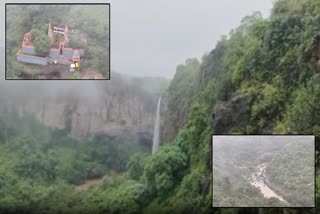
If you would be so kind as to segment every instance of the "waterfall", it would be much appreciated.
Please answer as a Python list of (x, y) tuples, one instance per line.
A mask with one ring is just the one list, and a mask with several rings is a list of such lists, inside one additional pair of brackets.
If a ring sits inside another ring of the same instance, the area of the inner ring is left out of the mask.
[(153, 141), (152, 150), (152, 154), (154, 154), (158, 152), (159, 148), (159, 142), (160, 126), (160, 108), (161, 100), (161, 96), (160, 96), (158, 101), (157, 108), (155, 124), (154, 129)]

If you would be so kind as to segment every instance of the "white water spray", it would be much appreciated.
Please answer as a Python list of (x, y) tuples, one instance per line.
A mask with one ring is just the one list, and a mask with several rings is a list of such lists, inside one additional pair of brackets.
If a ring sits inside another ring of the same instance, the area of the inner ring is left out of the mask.
[(157, 108), (155, 124), (154, 130), (153, 141), (152, 150), (152, 154), (154, 154), (158, 152), (159, 148), (159, 142), (160, 126), (160, 108), (161, 100), (161, 96), (160, 96), (158, 101)]

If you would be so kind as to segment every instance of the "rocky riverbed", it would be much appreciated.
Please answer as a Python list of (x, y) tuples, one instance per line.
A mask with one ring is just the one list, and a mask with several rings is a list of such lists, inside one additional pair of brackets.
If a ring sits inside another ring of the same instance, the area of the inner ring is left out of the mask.
[(282, 196), (278, 194), (268, 186), (265, 176), (265, 170), (269, 163), (262, 163), (257, 166), (255, 170), (251, 175), (249, 179), (251, 184), (256, 187), (259, 188), (264, 197), (269, 198), (274, 197), (287, 204), (289, 204)]

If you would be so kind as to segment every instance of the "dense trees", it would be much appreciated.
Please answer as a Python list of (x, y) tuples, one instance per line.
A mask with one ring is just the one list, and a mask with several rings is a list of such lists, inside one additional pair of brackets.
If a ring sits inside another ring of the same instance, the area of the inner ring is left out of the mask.
[[(314, 156), (312, 155), (314, 152), (314, 147), (313, 143), (290, 143), (283, 148), (274, 158), (266, 170), (266, 175), (271, 187), (275, 188), (281, 194), (287, 198), (288, 202), (297, 206), (313, 206), (314, 202), (314, 198), (312, 197), (312, 193), (314, 193)], [(299, 157), (299, 159), (293, 158), (291, 157)]]
[(127, 166), (127, 170), (129, 174), (132, 179), (138, 179), (142, 176), (143, 172), (144, 162), (143, 156), (140, 154), (136, 154), (135, 156), (134, 154), (128, 162)]
[[(76, 195), (72, 186), (80, 184), (88, 179), (101, 177), (107, 174), (116, 173), (123, 173), (130, 157), (137, 151), (145, 150), (135, 143), (122, 141), (121, 139), (110, 139), (106, 136), (97, 136), (91, 139), (75, 140), (68, 136), (67, 132), (56, 130), (54, 131), (42, 126), (36, 121), (30, 117), (19, 119), (13, 115), (9, 115), (1, 119), (1, 136), (6, 138), (6, 132), (4, 136), (2, 130), (8, 131), (8, 144), (1, 141), (0, 148), (0, 210), (7, 213), (18, 209), (22, 211), (45, 213), (55, 213), (58, 211), (64, 213), (76, 212), (84, 195)], [(128, 187), (123, 193), (131, 191), (133, 195), (137, 195), (143, 186), (135, 183), (132, 185), (128, 185)]]
[(307, 138), (300, 142), (293, 137), (287, 139), (274, 136), (270, 138), (266, 137), (243, 137), (242, 140), (231, 136), (222, 141), (214, 137), (213, 156), (213, 173), (215, 176), (213, 182), (214, 205), (219, 206), (224, 206), (228, 207), (233, 206), (269, 206), (273, 207), (280, 206), (289, 206), (277, 199), (268, 199), (262, 196), (259, 189), (250, 184), (250, 179), (257, 171), (257, 166), (263, 163), (268, 163), (265, 173), (266, 177), (265, 181), (270, 188), (285, 199), (293, 207), (313, 206), (314, 202), (313, 198), (314, 190), (314, 159), (313, 154), (314, 144)]
[[(195, 171), (200, 171), (210, 177), (210, 161), (206, 157), (210, 157), (210, 149), (208, 145), (211, 122), (204, 123), (206, 128), (201, 128), (196, 132), (190, 127), (184, 126), (194, 119), (205, 121), (209, 120), (217, 104), (227, 109), (225, 101), (229, 101), (237, 96), (246, 95), (250, 102), (250, 119), (237, 133), (246, 134), (273, 133), (319, 134), (319, 114), (317, 103), (319, 80), (315, 74), (319, 72), (318, 62), (319, 58), (319, 41), (318, 37), (319, 23), (319, 6), (317, 0), (280, 0), (275, 3), (270, 20), (263, 19), (257, 14), (247, 17), (242, 23), (240, 27), (233, 31), (229, 37), (223, 37), (212, 52), (204, 57), (199, 69), (194, 70), (199, 79), (195, 78), (191, 80), (187, 73), (179, 79), (175, 77), (171, 83), (172, 88), (185, 81), (196, 86), (194, 91), (185, 96), (177, 90), (168, 90), (169, 96), (177, 96), (180, 100), (189, 98), (193, 101), (183, 106), (189, 116), (187, 121), (173, 117), (168, 117), (166, 125), (174, 122), (176, 129), (181, 129), (174, 142), (178, 142), (190, 152), (190, 146), (198, 146), (190, 154), (191, 160), (190, 173), (183, 177), (179, 190), (188, 179), (192, 177), (192, 183), (189, 179), (189, 186), (198, 180)], [(189, 200), (200, 210), (203, 204), (195, 202), (197, 198), (207, 198), (207, 204), (211, 204), (210, 194), (202, 193), (198, 194), (185, 193), (184, 200)], [(169, 108), (170, 115), (179, 115), (180, 108)], [(168, 99), (168, 106), (176, 107), (178, 99)], [(177, 195), (181, 196), (178, 192), (171, 197), (175, 202), (179, 201)], [(179, 203), (180, 206), (190, 210), (190, 204)], [(250, 211), (235, 209), (231, 211), (235, 213)], [(199, 182), (201, 187), (205, 189), (206, 183)], [(192, 106), (196, 107), (197, 113), (192, 113)], [(225, 210), (216, 210), (217, 213), (223, 213)], [(196, 99), (192, 94), (200, 94)], [(163, 203), (162, 206), (171, 206)], [(292, 214), (297, 212), (291, 209)], [(270, 209), (270, 214), (275, 210)], [(264, 159), (270, 159), (267, 155)], [(203, 110), (199, 111), (201, 105)], [(234, 154), (238, 153), (235, 149)]]
[(157, 155), (153, 156), (146, 162), (144, 170), (144, 178), (152, 192), (161, 197), (165, 197), (168, 193), (173, 188), (178, 184), (187, 166), (187, 158), (185, 154), (180, 150), (180, 148), (174, 145), (166, 145)]
[(37, 54), (41, 56), (47, 56), (50, 50), (50, 38), (44, 33), (37, 29), (33, 29), (32, 31), (31, 29), (31, 37), (33, 45)]
[[(264, 200), (256, 189), (240, 181), (240, 186), (234, 182), (237, 177), (231, 175), (228, 182), (225, 175), (211, 174), (211, 133), (221, 134), (227, 131), (223, 123), (218, 133), (212, 126), (212, 116), (218, 104), (223, 108), (228, 108), (226, 103), (240, 96), (249, 97), (249, 120), (236, 132), (242, 134), (279, 133), (314, 134), (319, 136), (319, 110), (317, 105), (319, 98), (319, 74), (319, 47), (320, 9), (318, 0), (280, 0), (275, 3), (270, 19), (262, 19), (259, 13), (246, 17), (239, 28), (235, 29), (228, 37), (222, 37), (216, 48), (203, 58), (201, 63), (195, 59), (188, 59), (184, 65), (178, 66), (176, 74), (170, 85), (166, 95), (168, 109), (165, 123), (171, 133), (167, 132), (169, 145), (161, 146), (159, 153), (154, 156), (144, 156), (136, 155), (129, 160), (130, 149), (128, 144), (118, 147), (97, 142), (87, 146), (72, 144), (73, 140), (65, 136), (57, 138), (55, 142), (69, 142), (68, 146), (53, 148), (44, 143), (49, 151), (42, 148), (32, 148), (36, 152), (23, 162), (13, 154), (13, 147), (19, 151), (19, 131), (8, 128), (9, 145), (1, 144), (0, 167), (0, 204), (9, 209), (19, 206), (25, 208), (32, 203), (37, 204), (36, 209), (54, 213), (62, 211), (105, 213), (150, 212), (156, 210), (166, 213), (257, 213), (254, 209), (212, 209), (212, 179), (218, 178), (219, 187), (226, 189), (250, 204), (272, 204), (279, 203), (272, 199)], [(105, 179), (102, 184), (76, 196), (67, 187), (71, 184), (81, 183), (85, 178), (98, 176), (110, 169), (120, 172), (129, 170), (122, 175)], [(231, 163), (236, 162), (241, 165), (254, 164), (254, 154), (261, 154), (262, 148), (251, 146), (255, 152), (249, 153), (234, 146), (230, 151), (233, 155), (230, 160), (223, 163), (225, 167), (235, 167)], [(78, 13), (70, 12), (70, 26), (77, 28), (89, 22), (88, 34), (104, 41), (103, 34), (105, 28), (100, 21), (76, 19)], [(106, 66), (108, 62), (100, 63), (105, 57), (101, 46), (97, 43), (88, 41), (87, 58), (91, 60), (90, 65)], [(22, 15), (7, 19), (10, 25), (19, 25), (26, 30), (45, 24), (39, 18), (23, 26), (24, 19), (21, 17), (35, 17), (36, 7), (34, 11), (20, 11)], [(14, 34), (14, 28), (9, 28), (8, 44), (16, 48), (23, 35)], [(41, 183), (33, 189), (27, 187), (33, 175), (43, 182), (55, 181), (48, 190)], [(220, 195), (223, 204), (235, 203), (232, 198)], [(52, 158), (42, 163), (35, 163), (34, 159), (39, 157), (42, 161), (47, 154)], [(87, 18), (86, 14), (98, 15), (102, 11), (90, 13), (86, 10), (82, 12), (75, 8), (73, 11), (81, 12)], [(266, 209), (263, 213), (284, 213), (279, 209)], [(46, 136), (35, 136), (36, 141), (45, 142)], [(31, 175), (28, 170), (32, 170), (34, 165), (39, 174)], [(12, 64), (13, 71), (10, 75), (16, 75), (16, 70), (21, 68)], [(262, 160), (270, 160), (272, 153), (263, 155)], [(7, 133), (0, 130), (0, 139), (4, 139)], [(285, 210), (289, 213), (298, 213), (302, 210)], [(44, 174), (49, 168), (53, 173), (48, 176)], [(248, 193), (253, 198), (242, 196), (242, 192)], [(290, 171), (284, 169), (284, 173), (291, 177)], [(73, 150), (80, 151), (81, 156), (74, 154)], [(58, 170), (54, 160), (54, 156), (58, 162)], [(299, 181), (293, 177), (290, 183)], [(10, 50), (11, 56), (17, 50)], [(52, 149), (56, 155), (49, 155)], [(317, 191), (319, 194), (319, 182), (317, 182)], [(230, 108), (231, 113), (236, 113), (234, 109)], [(320, 210), (313, 210), (309, 213), (315, 213)], [(297, 170), (302, 166), (294, 166)]]
[(302, 86), (296, 90), (292, 104), (288, 106), (288, 109), (285, 116), (285, 119), (288, 131), (291, 133), (309, 133), (320, 134), (320, 127), (318, 122), (320, 118), (320, 108), (317, 102), (320, 96), (320, 84), (319, 86), (320, 79), (320, 75), (316, 74), (306, 84), (306, 86)]
[[(246, 18), (240, 27), (233, 32), (228, 39), (224, 38), (219, 42), (215, 50), (203, 58), (203, 62), (192, 59), (177, 68), (177, 72), (168, 90), (168, 107), (167, 124), (173, 132), (172, 137), (172, 145), (162, 147), (157, 155), (151, 157), (134, 156), (127, 165), (128, 173), (126, 180), (112, 186), (112, 192), (105, 189), (93, 190), (85, 206), (98, 207), (95, 211), (102, 210), (111, 212), (117, 212), (163, 210), (163, 212), (186, 211), (207, 213), (211, 211), (210, 207), (212, 190), (210, 169), (210, 120), (215, 107), (218, 103), (222, 104), (238, 95), (248, 95), (250, 102), (250, 120), (240, 133), (260, 133), (264, 131), (287, 133), (312, 133), (318, 135), (319, 115), (317, 104), (319, 80), (318, 76), (314, 75), (319, 69), (312, 59), (312, 50), (317, 47), (315, 30), (319, 27), (316, 21), (316, 7), (308, 7), (316, 1), (309, 0), (302, 3), (287, 0), (277, 3), (270, 20), (264, 20), (257, 14)], [(274, 199), (264, 199), (255, 188), (242, 182), (238, 185), (234, 182), (235, 176), (228, 179), (219, 179), (221, 189), (213, 190), (219, 192), (226, 190), (241, 198), (243, 204), (248, 203), (253, 206), (258, 204), (283, 205)], [(252, 163), (253, 154), (262, 154), (259, 147), (253, 148), (255, 152), (239, 152), (239, 148), (235, 147), (232, 151), (234, 159), (229, 159), (243, 165)], [(222, 205), (235, 203), (233, 197), (229, 197), (219, 194), (222, 199)], [(232, 210), (217, 210), (216, 213), (231, 212), (236, 213), (240, 212), (247, 213), (242, 208)], [(285, 185), (299, 181), (293, 175), (291, 181)], [(264, 154), (263, 160), (270, 160), (270, 154)], [(283, 170), (290, 177), (290, 170)], [(215, 172), (213, 179), (220, 177)], [(225, 163), (227, 167), (232, 167), (232, 164)], [(290, 4), (294, 4), (294, 9), (290, 8)], [(244, 192), (250, 196), (245, 197)], [(303, 190), (299, 194), (305, 194)]]
[[(21, 45), (23, 35), (29, 31), (32, 33), (32, 41), (37, 54), (41, 56), (46, 56), (49, 52), (50, 44), (50, 40), (47, 35), (48, 29), (48, 22), (50, 21), (52, 25), (62, 25), (67, 24), (70, 31), (73, 30), (79, 30), (81, 35), (70, 36), (70, 47), (75, 48), (85, 48), (85, 55), (82, 59), (86, 59), (86, 64), (81, 65), (100, 71), (104, 77), (108, 78), (109, 72), (109, 27), (108, 6), (71, 5), (43, 5), (13, 6), (7, 5), (7, 25), (8, 29), (7, 34), (7, 67), (7, 78), (23, 78), (22, 73), (32, 74), (35, 73), (35, 69), (22, 65), (16, 61), (16, 54)], [(54, 41), (60, 40), (61, 34), (54, 33)], [(69, 77), (79, 79), (79, 76), (73, 76)], [(46, 78), (44, 75), (42, 78)]]

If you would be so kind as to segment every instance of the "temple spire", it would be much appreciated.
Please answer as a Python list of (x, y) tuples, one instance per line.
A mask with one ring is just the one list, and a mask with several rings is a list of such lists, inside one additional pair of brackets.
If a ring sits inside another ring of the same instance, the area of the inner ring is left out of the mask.
[(53, 33), (50, 21), (49, 20), (48, 31), (48, 36), (51, 37), (53, 36)]

